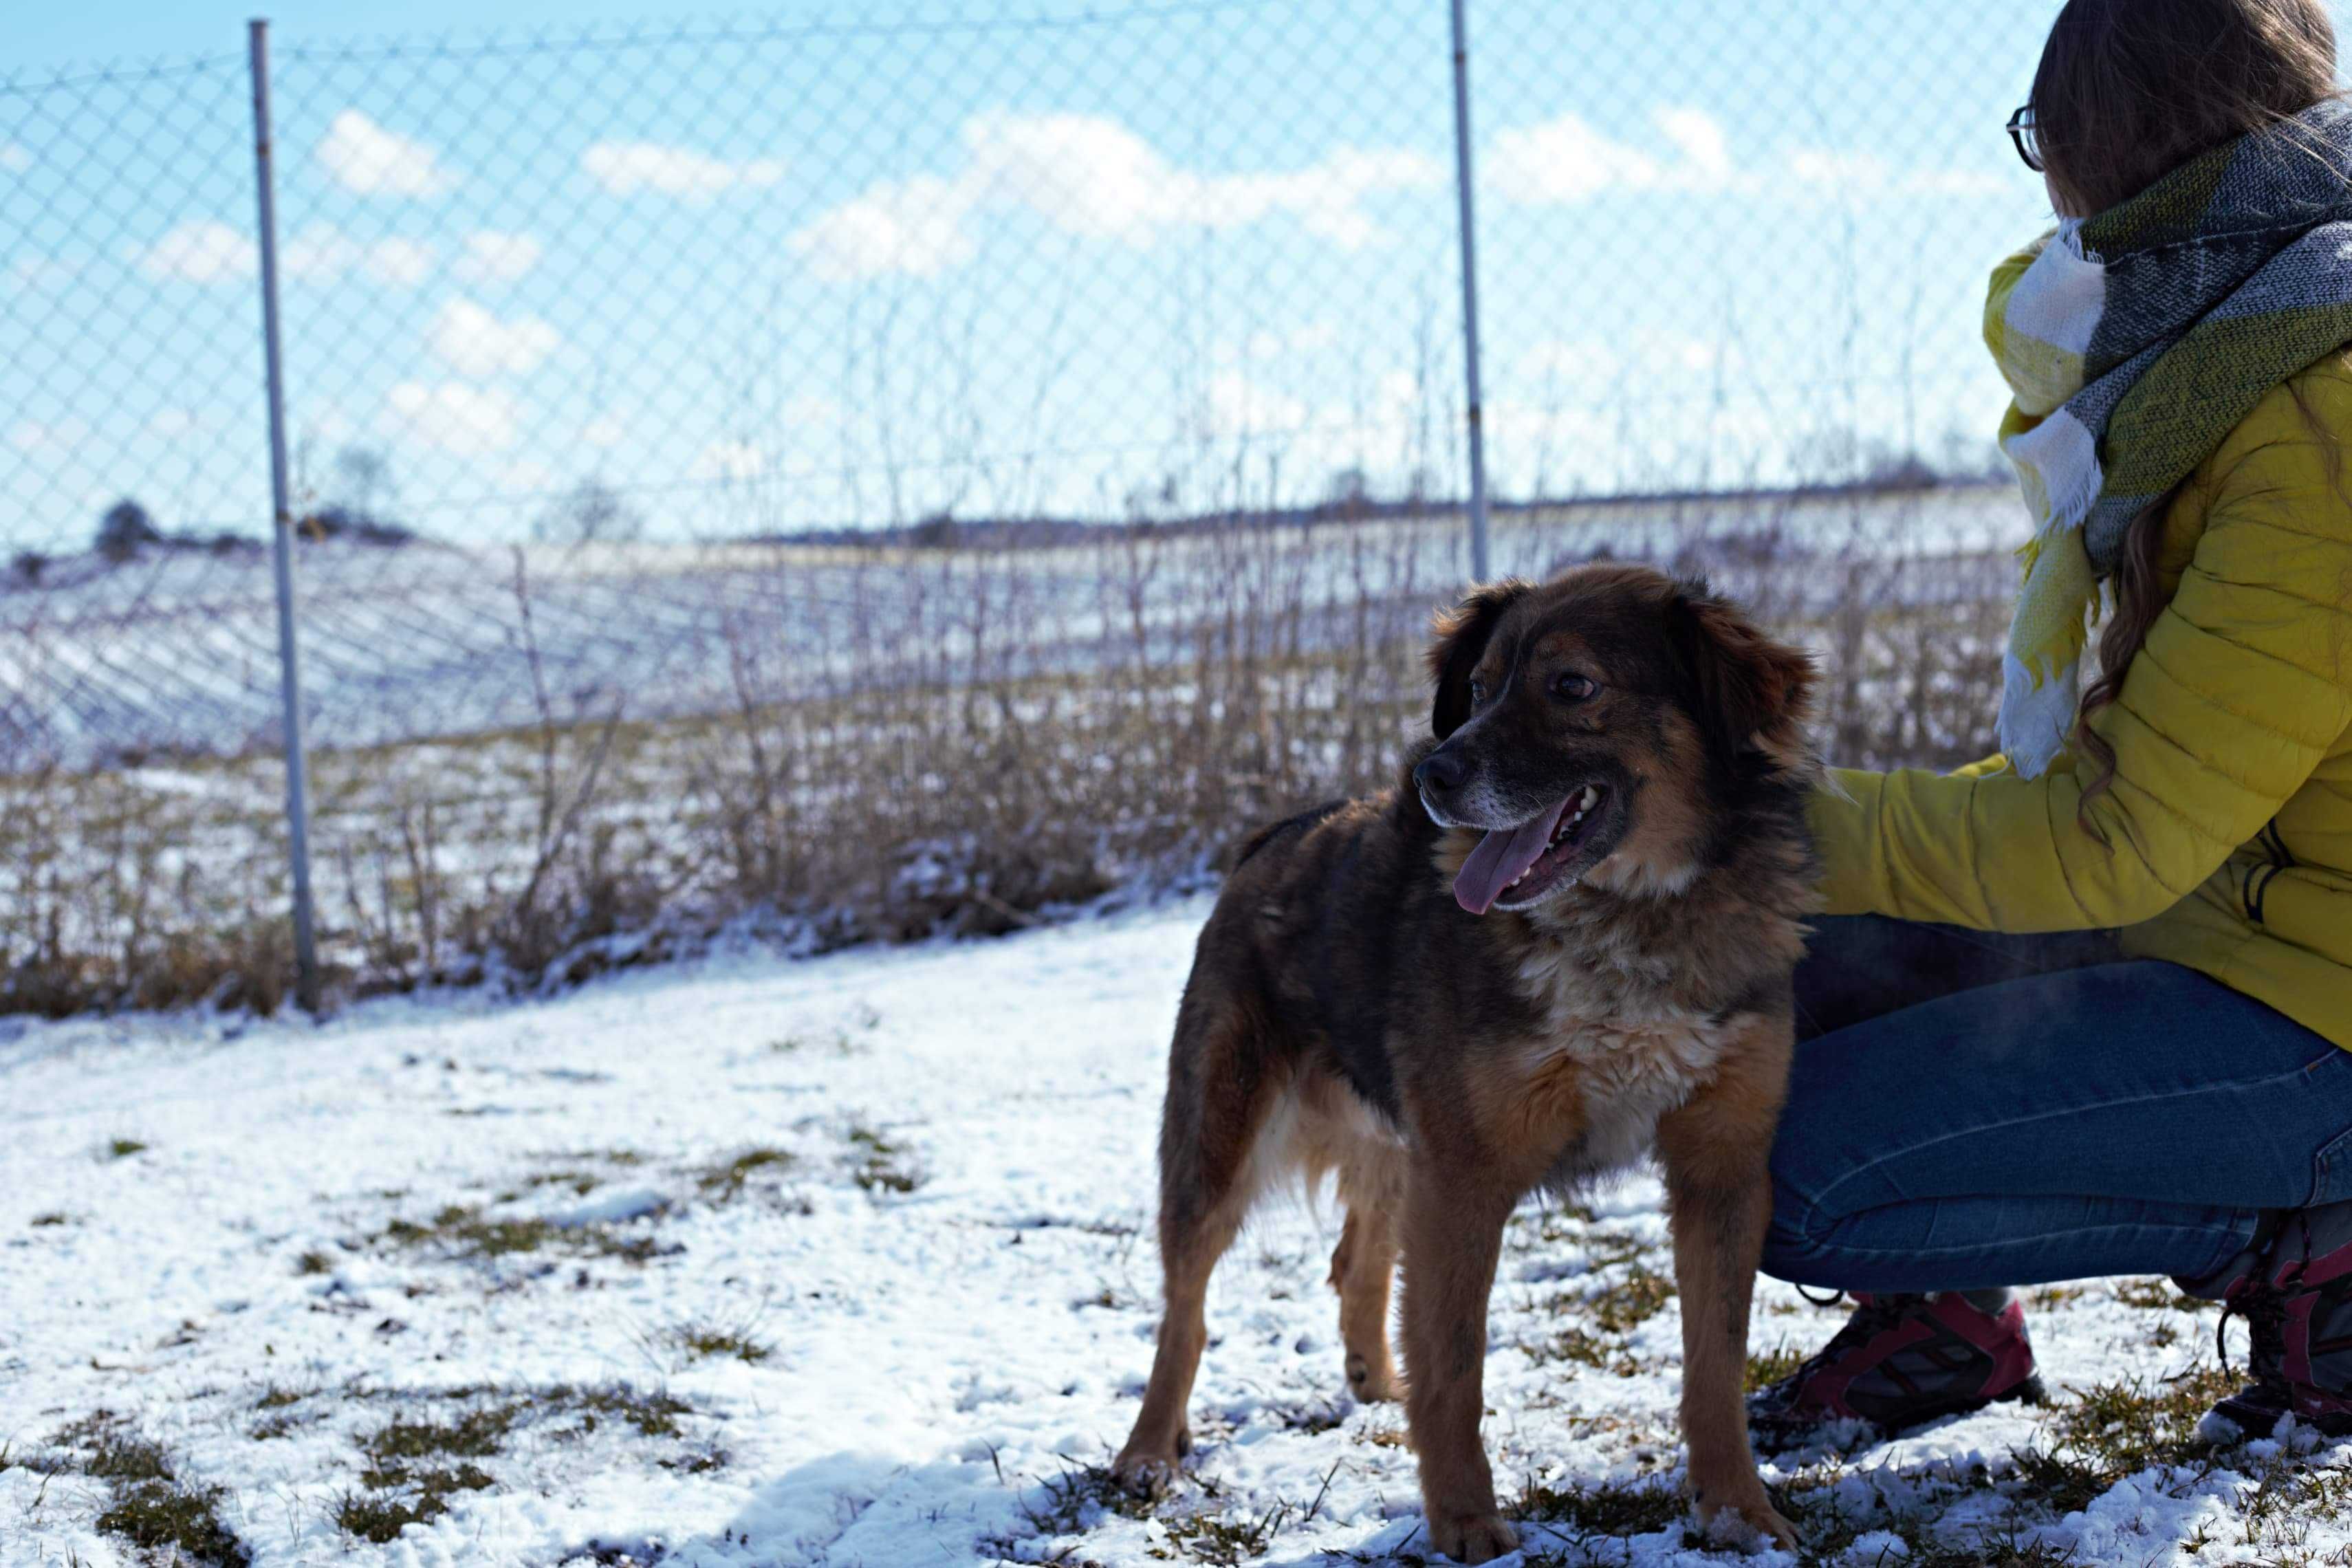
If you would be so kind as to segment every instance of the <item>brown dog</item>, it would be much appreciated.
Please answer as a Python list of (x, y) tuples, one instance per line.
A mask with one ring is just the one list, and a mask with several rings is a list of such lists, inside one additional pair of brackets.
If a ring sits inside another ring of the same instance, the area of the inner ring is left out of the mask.
[(1244, 850), (1200, 938), (1173, 1040), (1160, 1152), (1165, 1310), (1149, 1387), (1115, 1473), (1139, 1490), (1164, 1487), (1191, 1445), (1185, 1409), (1203, 1344), (1206, 1284), (1255, 1197), (1283, 1175), (1336, 1173), (1346, 1218), (1332, 1264), (1349, 1385), (1362, 1400), (1395, 1394), (1386, 1328), (1391, 1275), (1402, 1251), (1405, 1395), (1433, 1547), (1467, 1563), (1513, 1550), (1479, 1436), (1486, 1304), (1507, 1216), (1530, 1190), (1564, 1190), (1656, 1151), (1668, 1189), (1685, 1347), (1683, 1413), (1691, 1489), (1703, 1524), (1731, 1517), (1792, 1545), (1753, 1468), (1741, 1395), (1750, 1293), (1770, 1207), (1767, 1166), (1792, 1044), (1790, 984), (1814, 883), (1803, 800), (1823, 775), (1802, 734), (1813, 675), (1808, 656), (1769, 639), (1726, 601), (1643, 567), (1606, 565), (1479, 589), (1437, 625), (1433, 732), (1403, 788), (1318, 809), (1260, 833)]

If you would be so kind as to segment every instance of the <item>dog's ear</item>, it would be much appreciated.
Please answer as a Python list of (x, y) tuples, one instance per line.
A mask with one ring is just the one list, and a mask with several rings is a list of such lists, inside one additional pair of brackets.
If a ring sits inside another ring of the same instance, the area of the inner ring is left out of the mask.
[(1734, 604), (1713, 594), (1703, 580), (1677, 581), (1666, 607), (1671, 640), (1695, 689), (1698, 720), (1712, 749), (1733, 762), (1744, 753), (1760, 753), (1780, 773), (1805, 775), (1823, 771), (1806, 733), (1817, 677), (1811, 655), (1769, 637)]
[(1458, 605), (1438, 612), (1433, 622), (1433, 640), (1426, 657), (1435, 685), (1431, 730), (1441, 742), (1467, 721), (1470, 711), (1469, 679), (1503, 614), (1532, 587), (1522, 580), (1507, 578), (1475, 588)]

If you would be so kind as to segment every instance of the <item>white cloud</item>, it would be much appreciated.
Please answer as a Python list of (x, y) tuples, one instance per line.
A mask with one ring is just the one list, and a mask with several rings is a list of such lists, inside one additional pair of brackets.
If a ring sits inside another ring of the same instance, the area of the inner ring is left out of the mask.
[(78, 420), (68, 419), (55, 422), (29, 420), (20, 421), (10, 428), (9, 438), (12, 445), (29, 454), (57, 456), (76, 450), (89, 440), (91, 433), (89, 427)]
[(81, 270), (78, 265), (58, 257), (26, 255), (12, 260), (6, 269), (6, 276), (19, 289), (29, 291), (57, 289), (67, 285)]
[(1580, 340), (1539, 342), (1528, 345), (1516, 356), (1515, 379), (1524, 386), (1549, 384), (1571, 397), (1579, 387), (1591, 389), (1622, 374), (1651, 378), (1673, 374), (1698, 374), (1745, 370), (1747, 362), (1736, 345), (1722, 340), (1651, 329), (1635, 329), (1618, 341)]
[(551, 490), (556, 486), (558, 477), (551, 467), (534, 459), (522, 458), (508, 462), (498, 477), (498, 489), (507, 492), (536, 492)]
[(1240, 341), (1218, 343), (1212, 353), (1217, 363), (1230, 365), (1268, 361), (1294, 354), (1306, 355), (1329, 349), (1339, 342), (1338, 328), (1328, 321), (1310, 321), (1288, 330), (1259, 329)]
[(1741, 167), (1733, 158), (1728, 136), (1720, 121), (1704, 109), (1667, 105), (1651, 112), (1658, 143), (1655, 148), (1612, 137), (1575, 114), (1498, 132), (1484, 155), (1485, 174), (1506, 199), (1528, 205), (1569, 205), (1617, 191), (1689, 194), (1791, 194), (1790, 186), (1817, 191), (1832, 188), (1868, 195), (1982, 195), (2008, 188), (1995, 176), (1949, 170), (1898, 169), (1876, 153), (1801, 147), (1778, 153), (1778, 168)]
[(1292, 431), (1307, 422), (1310, 411), (1306, 402), (1231, 371), (1212, 375), (1208, 384), (1203, 412), (1206, 435), (1217, 439), (1231, 439), (1257, 435)]
[[(1572, 112), (1535, 125), (1507, 128), (1497, 133), (1485, 161), (1489, 178), (1507, 199), (1531, 205), (1563, 205), (1583, 201), (1608, 190), (1653, 190), (1675, 183), (1676, 172), (1650, 153), (1606, 135)], [(1667, 110), (1683, 116), (1678, 150), (1705, 138), (1698, 122), (1707, 119), (1703, 110)], [(1689, 161), (1682, 172), (1685, 178), (1706, 177), (1696, 161)]]
[(483, 306), (461, 297), (447, 300), (429, 329), (428, 342), (435, 356), (460, 375), (482, 379), (498, 374), (525, 374), (537, 368), (562, 342), (559, 333), (541, 318), (525, 315), (502, 320)]
[(732, 163), (690, 148), (647, 142), (598, 142), (582, 153), (581, 168), (612, 194), (625, 195), (648, 191), (701, 203), (735, 188), (762, 188), (775, 184), (784, 176), (784, 163), (770, 158)]
[(472, 283), (508, 282), (517, 280), (530, 273), (541, 258), (544, 251), (539, 240), (527, 234), (482, 230), (467, 236), (462, 253), (453, 264), (452, 272), (458, 280)]
[(946, 181), (926, 174), (903, 182), (887, 182), (822, 215), (789, 241), (821, 279), (841, 280), (893, 272), (918, 277), (933, 276), (970, 258), (975, 247), (961, 225), (971, 205), (966, 194)]
[(29, 150), (17, 143), (0, 142), (0, 173), (21, 173), (31, 168), (33, 159)]
[(502, 391), (451, 382), (430, 384), (405, 381), (392, 387), (386, 404), (392, 417), (405, 432), (427, 445), (461, 456), (480, 456), (502, 451), (515, 445), (519, 413), (513, 399)]
[(584, 445), (601, 450), (608, 450), (617, 447), (626, 438), (627, 426), (619, 414), (608, 411), (596, 416), (582, 427), (579, 438)]
[(414, 287), (427, 279), (438, 263), (437, 248), (426, 242), (397, 238), (380, 240), (368, 247), (362, 268), (372, 279), (390, 286)]
[(1990, 174), (1946, 169), (1898, 169), (1876, 153), (1801, 146), (1787, 154), (1788, 172), (1800, 183), (1810, 186), (1874, 195), (1996, 195), (2013, 189), (2013, 183)]
[[(415, 287), (426, 279), (438, 264), (438, 250), (428, 242), (396, 237), (362, 243), (334, 226), (322, 224), (309, 226), (283, 240), (278, 254), (281, 277), (310, 282), (330, 282), (355, 274), (389, 287)], [(228, 224), (196, 219), (176, 226), (154, 243), (133, 252), (133, 260), (148, 276), (204, 284), (242, 282), (256, 276), (258, 256), (252, 237)]]
[(136, 264), (151, 277), (205, 284), (241, 280), (254, 276), (257, 266), (254, 243), (246, 234), (224, 223), (209, 220), (189, 220), (173, 228), (154, 243), (133, 252)]
[(1234, 228), (1279, 214), (1293, 216), (1310, 232), (1344, 248), (1360, 248), (1383, 237), (1361, 204), (1376, 193), (1436, 188), (1446, 177), (1442, 161), (1413, 151), (1340, 148), (1306, 168), (1285, 172), (1209, 174), (1176, 167), (1150, 143), (1117, 121), (1077, 113), (1026, 115), (997, 111), (975, 116), (963, 126), (964, 164), (952, 177), (931, 173), (880, 183), (824, 214), (793, 237), (793, 243), (822, 277), (844, 279), (889, 272), (928, 277), (970, 258), (975, 247), (967, 222), (982, 210), (1026, 211), (1065, 233), (1142, 246), (1174, 226)]
[(394, 237), (371, 242), (359, 241), (332, 225), (313, 225), (288, 238), (279, 251), (280, 271), (285, 277), (316, 282), (331, 281), (356, 273), (386, 287), (413, 288), (427, 279), (438, 264), (438, 249), (428, 242)]
[(316, 157), (331, 176), (346, 189), (360, 195), (428, 196), (443, 194), (456, 184), (455, 177), (439, 164), (437, 152), (428, 145), (391, 132), (360, 111), (348, 109), (336, 115), (316, 150)]
[(703, 448), (693, 467), (694, 475), (700, 479), (730, 482), (748, 482), (759, 479), (766, 470), (768, 461), (760, 448), (751, 443), (730, 440), (712, 443)]
[(1657, 111), (1654, 118), (1662, 133), (1680, 151), (1688, 168), (1701, 179), (1719, 182), (1727, 179), (1734, 170), (1727, 135), (1718, 120), (1706, 110), (1689, 107), (1669, 107)]
[(1530, 384), (1564, 383), (1573, 386), (1606, 382), (1619, 374), (1625, 364), (1613, 345), (1593, 341), (1546, 342), (1530, 344), (1517, 355), (1517, 378)]
[(161, 439), (174, 440), (185, 439), (215, 426), (217, 420), (204, 412), (184, 406), (168, 406), (159, 410), (149, 418), (145, 426), (148, 433)]

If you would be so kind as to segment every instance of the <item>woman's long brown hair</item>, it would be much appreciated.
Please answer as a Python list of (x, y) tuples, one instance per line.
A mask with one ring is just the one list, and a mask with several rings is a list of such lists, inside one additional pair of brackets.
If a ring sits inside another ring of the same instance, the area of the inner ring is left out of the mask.
[[(2030, 89), (2036, 140), (2058, 206), (2067, 215), (2088, 216), (2122, 202), (2200, 153), (2295, 115), (2336, 93), (2334, 31), (2322, 0), (2068, 0), (2053, 25)], [(2094, 766), (2081, 796), (2080, 821), (2096, 835), (2087, 808), (2114, 781), (2116, 759), (2112, 745), (2090, 727), (2091, 717), (2117, 699), (2125, 675), (2169, 599), (2158, 563), (2169, 494), (2143, 510), (2128, 528), (2110, 585), (2112, 610), (2097, 639), (2098, 672), (2081, 696), (2074, 729), (2075, 746)]]

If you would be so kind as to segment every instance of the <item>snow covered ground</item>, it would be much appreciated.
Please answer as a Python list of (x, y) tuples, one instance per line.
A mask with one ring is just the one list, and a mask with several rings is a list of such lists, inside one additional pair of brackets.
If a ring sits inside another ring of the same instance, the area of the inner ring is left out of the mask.
[[(554, 1002), (503, 1006), (471, 998), (373, 1004), (325, 1026), (155, 1016), (23, 1026), (0, 1036), (0, 1566), (171, 1561), (226, 1561), (417, 1564), (902, 1565), (1044, 1560), (1108, 1564), (1418, 1562), (1418, 1495), (1397, 1409), (1347, 1403), (1327, 1267), (1336, 1216), (1285, 1205), (1249, 1231), (1218, 1276), (1187, 1484), (1148, 1510), (1108, 1494), (1097, 1469), (1125, 1434), (1152, 1350), (1151, 1152), (1167, 1030), (1202, 906), (1195, 902), (992, 942), (782, 961), (752, 953), (614, 978)], [(2211, 1323), (2147, 1280), (2043, 1292), (2033, 1327), (2059, 1405), (1954, 1420), (1896, 1443), (1784, 1457), (1773, 1471), (1820, 1560), (1850, 1563), (2352, 1562), (2352, 1446), (2327, 1450), (2301, 1435), (2208, 1452), (2187, 1431), (2211, 1380)], [(1536, 1563), (1722, 1562), (1681, 1527), (1674, 1421), (1676, 1324), (1654, 1183), (1636, 1180), (1580, 1209), (1526, 1210), (1515, 1223), (1494, 1305), (1486, 1434)], [(1753, 1338), (1759, 1355), (1816, 1344), (1837, 1317), (1768, 1283)]]

